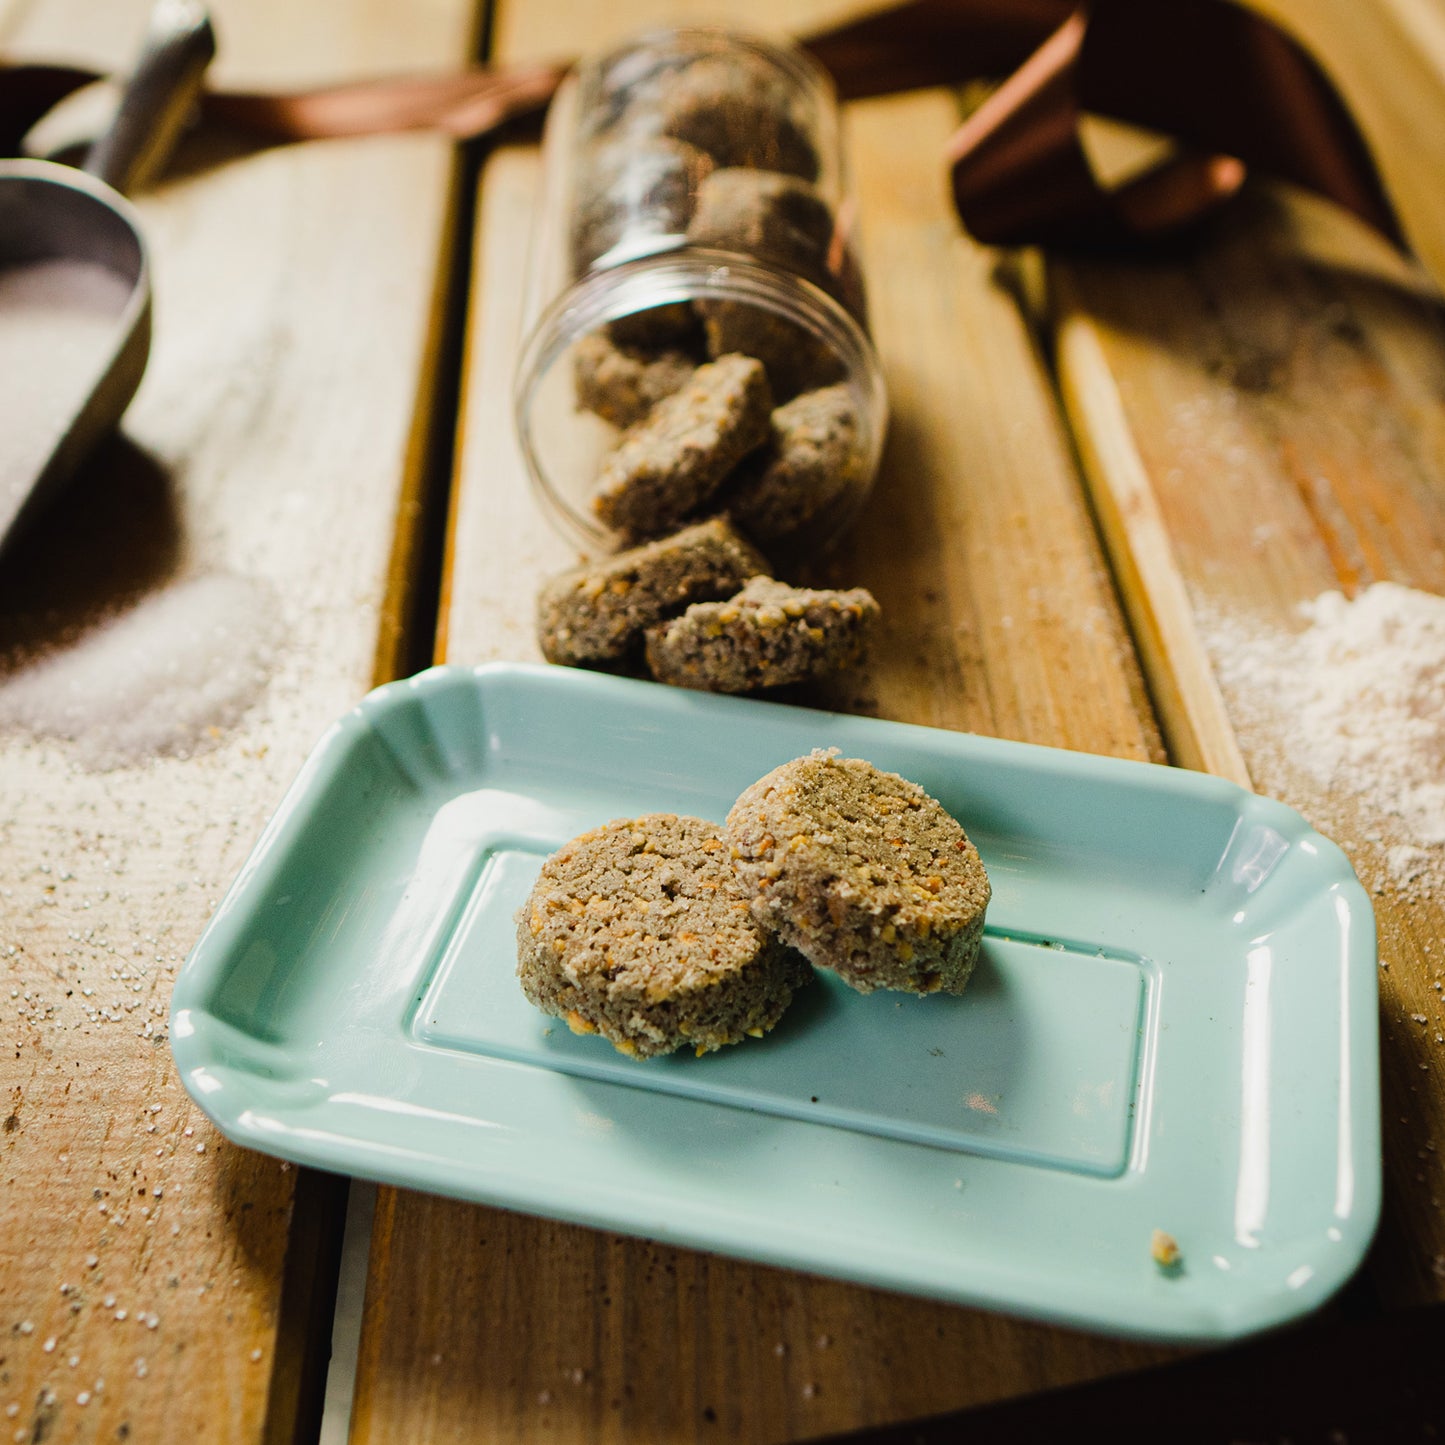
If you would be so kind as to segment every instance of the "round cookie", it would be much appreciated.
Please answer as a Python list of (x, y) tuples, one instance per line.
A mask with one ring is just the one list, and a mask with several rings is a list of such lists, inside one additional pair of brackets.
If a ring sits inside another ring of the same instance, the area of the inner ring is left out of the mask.
[(729, 596), (752, 576), (768, 571), (768, 561), (722, 518), (712, 518), (660, 539), (554, 576), (543, 586), (538, 599), (538, 641), (549, 662), (571, 665), (593, 665), (624, 660), (641, 642), (645, 629), (699, 601)]
[(977, 959), (991, 888), (977, 852), (958, 823), (918, 785), (863, 761), (817, 751), (774, 770), (741, 794), (727, 818), (726, 834), (734, 864), (751, 897), (754, 917), (804, 954), (815, 966), (829, 968), (860, 992), (886, 988), (918, 993), (962, 993)]
[(860, 657), (880, 608), (867, 589), (833, 590), (795, 588), (761, 574), (750, 578), (736, 595), (724, 601), (693, 603), (681, 616), (649, 626), (644, 636), (647, 665), (657, 681), (681, 687), (725, 693), (739, 693), (819, 679), (854, 664)]
[(571, 840), (547, 860), (527, 902), (518, 913), (518, 974), (525, 996), (542, 1011), (564, 1018), (575, 1033), (600, 1033), (623, 1053), (643, 1059), (688, 1045), (701, 1054), (770, 1030), (811, 973), (805, 961), (753, 918), (717, 825), (686, 816), (655, 814), (613, 821)]

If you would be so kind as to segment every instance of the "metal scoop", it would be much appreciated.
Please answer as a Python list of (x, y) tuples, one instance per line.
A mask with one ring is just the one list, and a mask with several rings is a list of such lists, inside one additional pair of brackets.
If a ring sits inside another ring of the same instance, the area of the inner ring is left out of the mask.
[(159, 0), (140, 59), (109, 129), (93, 144), (81, 170), (41, 160), (0, 160), (0, 551), (53, 496), (90, 449), (114, 427), (137, 389), (148, 357), (151, 329), (151, 281), (147, 250), (136, 214), (121, 194), (144, 181), (162, 165), (193, 105), (216, 44), (208, 17), (196, 0)]

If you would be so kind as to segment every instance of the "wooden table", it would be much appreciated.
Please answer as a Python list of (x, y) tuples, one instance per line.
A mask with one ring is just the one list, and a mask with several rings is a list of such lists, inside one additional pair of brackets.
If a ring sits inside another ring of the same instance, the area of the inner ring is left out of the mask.
[[(0, 1134), (0, 1440), (290, 1440), (314, 1430), (329, 1339), (344, 1186), (225, 1143), (183, 1094), (166, 1050), (165, 1011), (176, 970), (312, 741), (365, 688), (426, 662), (534, 658), (529, 601), (539, 578), (575, 555), (537, 513), (511, 435), (508, 397), (539, 158), (529, 142), (497, 146), (477, 168), (429, 135), (325, 142), (267, 151), (204, 135), (140, 207), (157, 256), (157, 333), (150, 371), (123, 429), (0, 582), (0, 634), (15, 678), (68, 649), (83, 679), (116, 676), (115, 636), (174, 644), (176, 607), (250, 638), (254, 677), (238, 684), (214, 640), (181, 640), (215, 675), (215, 718), (129, 745), (101, 713), (70, 739), (18, 713), (0, 743), (4, 1134)], [(871, 509), (826, 572), (878, 595), (887, 624), (865, 672), (817, 695), (828, 706), (1088, 751), (1205, 767), (1278, 793), (1343, 832), (1379, 910), (1387, 1195), (1384, 1224), (1356, 1295), (1373, 1311), (1439, 1301), (1445, 1286), (1441, 970), (1445, 898), (1390, 885), (1369, 826), (1280, 766), (1290, 700), (1219, 687), (1230, 615), (1289, 630), (1301, 599), (1386, 578), (1445, 593), (1445, 339), (1436, 296), (1376, 240), (1322, 206), (1263, 190), (1189, 250), (1151, 261), (1054, 262), (979, 248), (957, 230), (936, 151), (959, 114), (955, 96), (929, 92), (850, 105), (844, 123), (862, 209), (875, 327), (896, 417)], [(1169, 1353), (393, 1190), (379, 1193), (349, 1433), (356, 1442), (512, 1440), (783, 1440), (914, 1417), (1151, 1366)], [(548, 57), (604, 44), (651, 20), (709, 6), (504, 0), (485, 16), (468, 0), (377, 8), (349, 0), (216, 0), (221, 82), (275, 86), (496, 58)], [(0, 3), (0, 49), (111, 66), (132, 52), (145, 4)], [(747, 0), (736, 17), (763, 30), (803, 30), (845, 11), (835, 3)], [(1412, 55), (1437, 77), (1445, 64), (1422, 30)]]

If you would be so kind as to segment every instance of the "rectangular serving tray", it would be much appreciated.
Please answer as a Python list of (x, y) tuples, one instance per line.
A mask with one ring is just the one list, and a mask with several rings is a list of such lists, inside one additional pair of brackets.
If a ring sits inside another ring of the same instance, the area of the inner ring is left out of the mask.
[[(851, 1280), (1140, 1338), (1217, 1342), (1280, 1323), (1321, 1304), (1358, 1266), (1378, 1220), (1381, 1175), (1373, 913), (1344, 855), (1288, 808), (1204, 775), (914, 726), (688, 692), (561, 667), (438, 668), (373, 692), (322, 738), (187, 962), (173, 994), (172, 1049), (188, 1091), (231, 1140), (312, 1166)], [(782, 761), (830, 745), (919, 782), (959, 818), (979, 848), (995, 888), (981, 962), (964, 997), (861, 995), (820, 976), (768, 1038), (704, 1056), (636, 1062), (532, 1009), (515, 983), (515, 916), (545, 856), (578, 832), (613, 817), (668, 810), (720, 821), (742, 788)], [(1150, 1255), (1156, 1228), (1179, 1241), (1182, 1264), (1162, 1270)]]

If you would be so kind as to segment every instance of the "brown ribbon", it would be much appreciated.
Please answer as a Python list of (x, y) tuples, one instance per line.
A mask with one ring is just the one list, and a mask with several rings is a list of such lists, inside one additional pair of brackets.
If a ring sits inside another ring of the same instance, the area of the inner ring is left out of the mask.
[[(1135, 242), (1185, 227), (1237, 193), (1249, 168), (1305, 186), (1345, 207), (1400, 244), (1402, 235), (1363, 139), (1323, 71), (1297, 43), (1265, 19), (1228, 0), (908, 0), (811, 37), (804, 43), (831, 73), (843, 99), (1005, 75), (1007, 79), (955, 134), (947, 147), (957, 211), (970, 232), (988, 243), (1090, 246)], [(203, 119), (243, 129), (268, 143), (422, 129), (472, 139), (544, 108), (566, 66), (527, 64), (435, 75), (386, 78), (296, 93), (209, 92), (203, 101)], [(1162, 132), (1181, 144), (1172, 158), (1113, 191), (1100, 185), (1079, 134), (1083, 113), (1094, 112)], [(99, 77), (85, 70), (27, 65), (0, 70), (0, 153), (13, 154), (31, 125), (67, 94)]]

